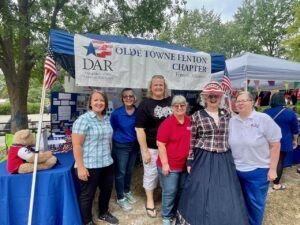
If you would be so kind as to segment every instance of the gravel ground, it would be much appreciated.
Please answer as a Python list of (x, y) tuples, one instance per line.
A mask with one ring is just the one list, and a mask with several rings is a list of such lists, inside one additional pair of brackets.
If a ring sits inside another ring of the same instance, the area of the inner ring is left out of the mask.
[[(264, 221), (264, 225), (300, 225), (300, 174), (296, 172), (296, 166), (285, 168), (282, 179), (283, 183), (287, 185), (287, 189), (283, 191), (273, 191), (270, 187), (268, 194), (267, 206)], [(158, 225), (162, 224), (160, 215), (158, 212), (158, 217), (154, 219), (147, 217), (145, 210), (145, 198), (144, 191), (142, 187), (142, 179), (143, 167), (137, 167), (134, 172), (132, 184), (132, 191), (137, 198), (138, 202), (133, 205), (133, 210), (127, 213), (122, 211), (116, 203), (116, 198), (114, 193), (110, 203), (110, 212), (120, 220), (120, 225)], [(161, 191), (159, 187), (155, 192), (156, 207), (159, 211), (161, 204)], [(96, 215), (97, 207), (97, 203), (95, 199), (94, 204), (94, 215)], [(107, 223), (94, 221), (97, 225), (103, 225)]]

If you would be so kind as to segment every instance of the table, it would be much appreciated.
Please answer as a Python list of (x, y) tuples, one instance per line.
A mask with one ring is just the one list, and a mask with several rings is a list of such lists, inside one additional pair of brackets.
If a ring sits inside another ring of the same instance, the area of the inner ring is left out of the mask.
[[(73, 176), (73, 168), (74, 160), (72, 152), (67, 153), (56, 154), (60, 163), (51, 169), (42, 171), (38, 171), (37, 175), (33, 214), (32, 221), (32, 225), (82, 225)], [(10, 175), (6, 169), (6, 161), (0, 164), (0, 225), (26, 225), (28, 220), (28, 216), (32, 178), (32, 174), (16, 174)]]

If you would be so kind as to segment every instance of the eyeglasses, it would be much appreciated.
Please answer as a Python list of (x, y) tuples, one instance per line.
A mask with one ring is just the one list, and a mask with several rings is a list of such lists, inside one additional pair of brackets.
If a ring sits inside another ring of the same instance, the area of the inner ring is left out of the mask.
[(133, 99), (134, 97), (134, 95), (125, 95), (121, 97), (124, 99)]
[(253, 101), (250, 99), (246, 100), (238, 100), (235, 102), (239, 104), (240, 103), (245, 103), (249, 101)]
[(173, 105), (173, 106), (175, 109), (184, 108), (186, 107), (186, 104), (175, 104), (177, 105)]
[(208, 98), (212, 99), (215, 98), (215, 99), (219, 98), (219, 95), (208, 95)]

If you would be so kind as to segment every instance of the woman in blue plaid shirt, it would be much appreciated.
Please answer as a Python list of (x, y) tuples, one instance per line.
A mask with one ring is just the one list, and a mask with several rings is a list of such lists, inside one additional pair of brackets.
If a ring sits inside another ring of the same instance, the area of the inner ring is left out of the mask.
[(98, 202), (99, 212), (97, 220), (101, 221), (105, 221), (111, 224), (118, 224), (118, 219), (108, 212), (109, 202), (111, 196), (113, 185), (113, 160), (111, 156), (111, 146), (112, 128), (108, 116), (105, 114), (108, 107), (108, 100), (106, 94), (101, 91), (94, 90), (91, 94), (88, 101), (88, 111), (82, 115), (74, 122), (72, 130), (72, 140), (76, 171), (78, 176), (80, 189), (79, 194), (79, 203), (83, 224), (94, 225), (92, 218), (92, 205), (97, 187), (99, 187), (100, 191)]
[(185, 183), (184, 189), (179, 203), (177, 224), (186, 225), (248, 225), (246, 209), (231, 153), (228, 142), (228, 127), (230, 116), (229, 112), (222, 108), (223, 95), (224, 93), (220, 84), (216, 82), (209, 82), (204, 88), (201, 94), (201, 98), (204, 108), (194, 113), (191, 118), (192, 123), (191, 130), (191, 136), (190, 151), (187, 163), (187, 170), (189, 175)]

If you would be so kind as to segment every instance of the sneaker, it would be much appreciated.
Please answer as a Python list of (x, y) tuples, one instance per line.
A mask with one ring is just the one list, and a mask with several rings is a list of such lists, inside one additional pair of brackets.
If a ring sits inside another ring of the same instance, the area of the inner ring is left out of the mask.
[(172, 221), (170, 219), (166, 218), (165, 217), (162, 221), (162, 225), (171, 225), (172, 223)]
[(116, 225), (119, 224), (119, 220), (115, 217), (109, 212), (104, 213), (106, 214), (100, 215), (99, 216), (97, 220), (100, 221), (104, 221), (110, 224)]
[(125, 198), (117, 200), (117, 204), (123, 209), (121, 210), (128, 211), (132, 210), (132, 208), (129, 203), (127, 199)]
[(131, 193), (133, 192), (127, 192), (129, 193), (124, 193), (125, 198), (127, 199), (130, 204), (133, 204), (137, 202), (137, 201), (133, 194)]

